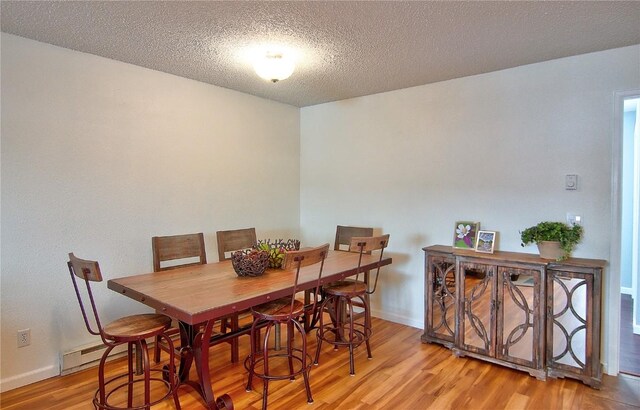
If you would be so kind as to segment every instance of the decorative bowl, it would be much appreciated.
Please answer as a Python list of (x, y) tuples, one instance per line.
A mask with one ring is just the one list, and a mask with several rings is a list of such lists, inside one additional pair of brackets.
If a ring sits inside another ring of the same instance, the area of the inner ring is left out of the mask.
[(287, 251), (300, 250), (300, 241), (295, 239), (290, 239), (286, 241), (279, 239), (273, 242), (269, 238), (265, 241), (259, 239), (257, 249), (259, 250), (268, 252), (269, 258), (269, 268), (281, 268), (284, 261), (284, 258)]
[(269, 253), (265, 251), (252, 249), (250, 250), (244, 250), (233, 252), (231, 256), (232, 265), (238, 276), (243, 277), (247, 276), (252, 277), (261, 276), (265, 271), (269, 263)]

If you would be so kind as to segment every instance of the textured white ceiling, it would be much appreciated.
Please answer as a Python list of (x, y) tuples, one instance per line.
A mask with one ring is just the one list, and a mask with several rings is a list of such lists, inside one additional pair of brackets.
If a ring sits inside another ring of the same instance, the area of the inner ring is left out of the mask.
[[(5, 32), (213, 84), (300, 107), (419, 85), (573, 55), (640, 43), (640, 1), (595, 2), (578, 1), (566, 2), (402, 2), (398, 1), (322, 2), (51, 2), (1, 1), (1, 29)], [(245, 54), (258, 44), (281, 43), (297, 50), (299, 60), (295, 73), (288, 79), (274, 84), (260, 79), (254, 72)]]

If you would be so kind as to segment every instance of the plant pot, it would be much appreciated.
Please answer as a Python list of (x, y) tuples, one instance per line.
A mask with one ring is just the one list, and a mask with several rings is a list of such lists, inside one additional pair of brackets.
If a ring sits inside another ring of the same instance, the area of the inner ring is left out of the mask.
[(560, 242), (556, 241), (541, 241), (537, 243), (539, 251), (540, 257), (544, 259), (560, 260), (564, 258), (565, 256), (564, 250), (560, 246)]

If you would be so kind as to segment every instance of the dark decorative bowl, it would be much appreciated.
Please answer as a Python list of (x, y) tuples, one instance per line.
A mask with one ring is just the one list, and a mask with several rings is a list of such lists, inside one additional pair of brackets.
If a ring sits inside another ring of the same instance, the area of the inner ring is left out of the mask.
[(269, 253), (265, 251), (253, 250), (244, 250), (240, 251), (232, 252), (231, 258), (233, 267), (238, 276), (243, 277), (247, 276), (252, 277), (261, 276), (265, 271), (269, 263)]

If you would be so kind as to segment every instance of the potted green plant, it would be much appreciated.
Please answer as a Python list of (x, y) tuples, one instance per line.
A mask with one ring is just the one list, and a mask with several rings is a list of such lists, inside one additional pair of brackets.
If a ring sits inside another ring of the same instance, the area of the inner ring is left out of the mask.
[(541, 258), (560, 260), (566, 259), (570, 254), (582, 237), (583, 229), (581, 225), (577, 225), (570, 226), (561, 222), (551, 222), (545, 221), (521, 231), (521, 242), (522, 247), (535, 242), (538, 246)]

